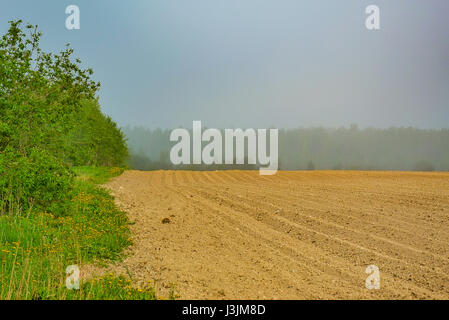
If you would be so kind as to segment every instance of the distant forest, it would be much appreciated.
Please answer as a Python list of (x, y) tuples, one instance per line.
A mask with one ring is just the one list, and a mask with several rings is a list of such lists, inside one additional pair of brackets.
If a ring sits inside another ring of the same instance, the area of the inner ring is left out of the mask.
[[(401, 170), (426, 171), (449, 171), (449, 129), (427, 130), (412, 128), (395, 128), (381, 129), (371, 128), (361, 129), (355, 124), (348, 128), (309, 128), (283, 129), (279, 130), (279, 169), (284, 170)], [(131, 168), (139, 170), (180, 169), (181, 167), (171, 165), (169, 157), (172, 144), (169, 140), (171, 130), (152, 129), (127, 126), (123, 131), (128, 140), (128, 145), (130, 152), (129, 164)], [(183, 166), (182, 169), (199, 170), (238, 169), (257, 169), (257, 166), (241, 165), (215, 166)]]

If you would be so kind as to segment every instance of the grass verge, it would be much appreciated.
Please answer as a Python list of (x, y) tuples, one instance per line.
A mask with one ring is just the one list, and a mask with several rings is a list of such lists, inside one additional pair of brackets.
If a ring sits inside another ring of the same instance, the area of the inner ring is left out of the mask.
[(80, 265), (90, 263), (106, 263), (120, 259), (123, 249), (131, 245), (129, 223), (126, 214), (115, 207), (112, 196), (105, 190), (97, 186), (122, 173), (123, 169), (113, 168), (77, 167), (73, 169), (77, 175), (75, 187), (68, 200), (62, 204), (64, 214), (56, 216), (44, 211), (34, 211), (25, 215), (21, 212), (0, 213), (0, 300), (17, 299), (59, 299), (156, 299), (154, 288), (148, 287), (139, 289), (132, 286), (129, 280), (122, 277), (107, 276), (99, 279), (93, 279), (85, 283), (81, 283), (79, 290), (69, 290), (66, 286), (66, 268), (70, 265)]

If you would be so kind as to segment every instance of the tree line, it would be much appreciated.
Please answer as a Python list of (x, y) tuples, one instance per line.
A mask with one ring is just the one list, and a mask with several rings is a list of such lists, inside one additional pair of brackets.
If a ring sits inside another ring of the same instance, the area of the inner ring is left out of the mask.
[[(373, 128), (360, 128), (355, 124), (347, 128), (306, 128), (284, 129), (279, 130), (279, 169), (284, 170), (382, 170), (449, 171), (449, 129), (432, 129), (426, 130), (409, 127)], [(130, 152), (129, 164), (131, 168), (142, 170), (175, 169), (207, 170), (228, 169), (257, 169), (257, 166), (251, 166), (229, 165), (225, 167), (221, 166), (207, 166), (203, 165), (176, 167), (170, 163), (169, 154), (172, 144), (169, 140), (171, 130), (151, 129), (139, 126), (134, 127), (126, 126), (123, 131), (128, 140)]]

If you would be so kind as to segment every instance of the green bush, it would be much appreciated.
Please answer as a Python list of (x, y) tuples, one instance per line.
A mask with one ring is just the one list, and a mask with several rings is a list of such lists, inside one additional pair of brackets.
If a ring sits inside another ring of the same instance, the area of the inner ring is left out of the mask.
[(33, 207), (46, 208), (47, 211), (52, 211), (56, 212), (57, 205), (69, 197), (73, 186), (74, 173), (62, 162), (44, 150), (36, 148), (31, 148), (28, 157), (10, 148), (8, 148), (0, 154), (0, 205), (4, 212), (17, 208), (22, 212)]

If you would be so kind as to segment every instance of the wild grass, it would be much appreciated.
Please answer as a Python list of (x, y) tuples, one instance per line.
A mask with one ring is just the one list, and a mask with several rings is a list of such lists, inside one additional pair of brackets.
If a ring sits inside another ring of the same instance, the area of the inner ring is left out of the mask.
[(129, 222), (125, 214), (115, 207), (112, 196), (98, 185), (122, 173), (123, 169), (113, 168), (80, 167), (73, 169), (78, 175), (73, 193), (65, 203), (61, 204), (64, 210), (57, 216), (42, 210), (25, 213), (17, 211), (0, 212), (0, 300), (11, 299), (127, 299), (156, 299), (154, 288), (134, 288), (128, 279), (110, 275), (97, 279), (93, 279), (81, 284), (80, 290), (68, 290), (65, 285), (66, 277), (65, 271), (68, 265), (81, 265), (89, 263), (107, 263), (121, 258), (123, 249), (131, 244)]

